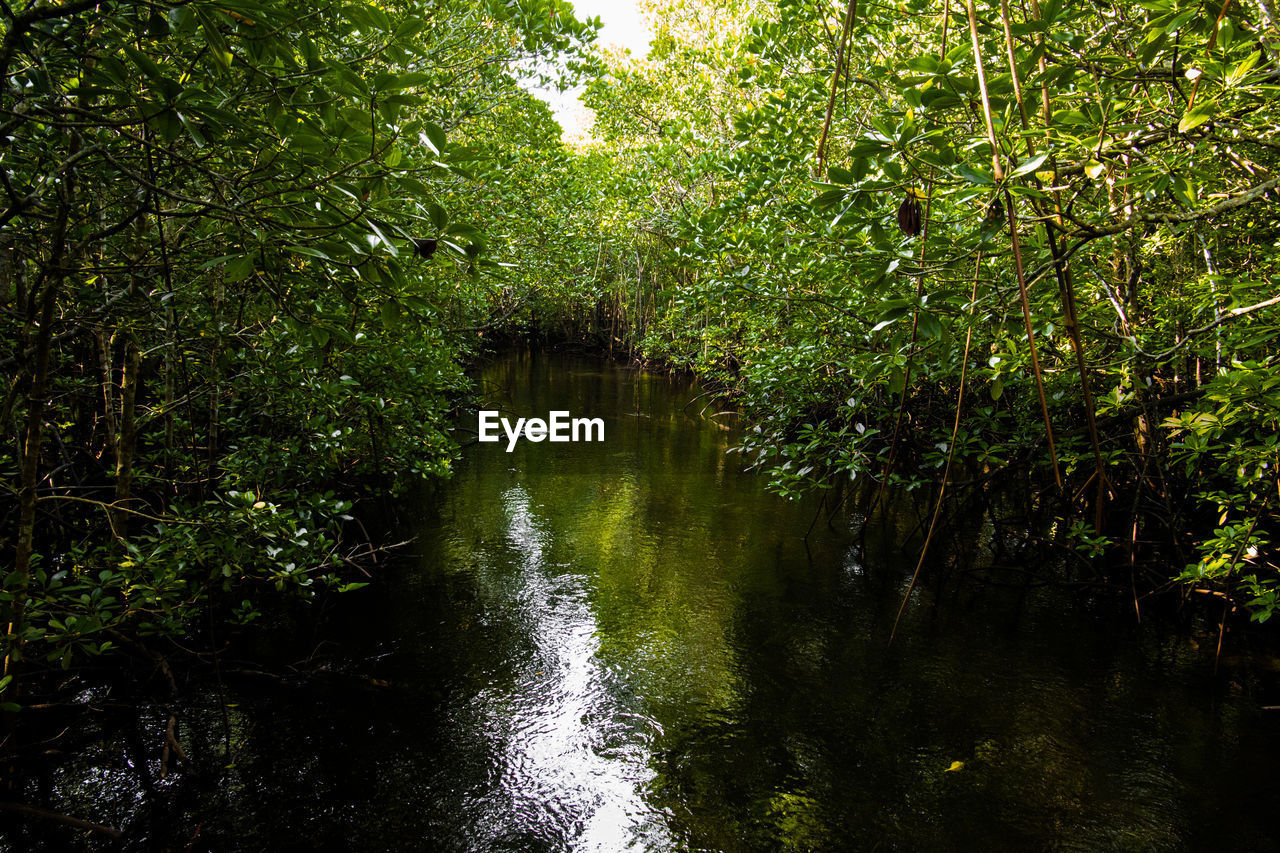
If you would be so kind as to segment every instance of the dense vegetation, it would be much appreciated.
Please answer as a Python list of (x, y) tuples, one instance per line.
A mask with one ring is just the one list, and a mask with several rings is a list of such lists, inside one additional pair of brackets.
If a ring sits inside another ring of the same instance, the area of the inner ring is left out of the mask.
[[(362, 492), (447, 475), (456, 449), (444, 425), (466, 387), (461, 365), (496, 333), (568, 336), (694, 371), (718, 385), (754, 428), (742, 450), (787, 494), (855, 479), (912, 487), (1014, 472), (1038, 483), (1069, 547), (1143, 566), (1150, 587), (1174, 579), (1223, 594), (1265, 620), (1280, 603), (1274, 548), (1280, 407), (1277, 349), (1277, 33), (1270, 3), (1212, 6), (1178, 0), (1080, 5), (910, 1), (888, 4), (662, 2), (648, 59), (591, 49), (594, 30), (560, 0), (272, 3), (252, 1), (102, 4), (69, 0), (5, 6), (0, 62), (0, 361), (5, 367), (3, 470), (5, 665), (0, 702), (16, 710), (24, 683), (114, 650), (158, 657), (203, 614), (249, 622), (277, 595), (357, 587), (370, 549), (350, 511)], [(521, 87), (532, 78), (553, 85), (585, 80), (597, 141), (569, 149), (545, 106)]]
[(6, 707), (13, 709), (22, 673), (79, 665), (113, 647), (158, 656), (150, 638), (182, 634), (206, 606), (234, 621), (252, 620), (265, 596), (361, 585), (360, 561), (377, 544), (351, 537), (350, 511), (361, 483), (398, 484), (447, 474), (455, 448), (444, 432), (446, 415), (465, 385), (460, 364), (484, 330), (500, 292), (467, 189), (486, 181), (521, 144), (555, 148), (549, 113), (512, 76), (559, 77), (587, 64), (581, 48), (594, 33), (557, 0), (510, 3), (250, 3), (32, 3), (9, 10), (0, 54), (3, 204), (0, 258), (4, 366), (4, 547), (12, 561), (4, 581)]
[[(1261, 621), (1272, 615), (1280, 589), (1273, 547), (1277, 481), (1277, 239), (1276, 23), (1270, 6), (1168, 2), (1078, 4), (856, 3), (842, 10), (785, 0), (752, 6), (666, 3), (648, 62), (616, 57), (588, 92), (616, 206), (601, 209), (601, 247), (613, 264), (611, 304), (632, 343), (648, 358), (683, 364), (722, 383), (756, 430), (744, 449), (785, 494), (857, 478), (916, 486), (1025, 474), (1039, 485), (1059, 543), (1089, 557), (1110, 556), (1148, 588), (1170, 581), (1228, 596)], [(571, 295), (586, 303), (601, 296), (597, 277), (584, 277)]]

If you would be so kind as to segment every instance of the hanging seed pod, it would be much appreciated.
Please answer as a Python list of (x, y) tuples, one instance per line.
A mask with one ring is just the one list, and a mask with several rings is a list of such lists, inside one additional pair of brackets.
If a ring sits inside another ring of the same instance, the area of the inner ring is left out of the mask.
[(994, 225), (1001, 223), (1005, 217), (1005, 211), (1003, 203), (997, 195), (989, 204), (986, 210), (986, 223)]
[(900, 229), (908, 236), (914, 236), (920, 233), (921, 227), (921, 210), (917, 193), (913, 190), (908, 190), (905, 197), (898, 210), (897, 219)]

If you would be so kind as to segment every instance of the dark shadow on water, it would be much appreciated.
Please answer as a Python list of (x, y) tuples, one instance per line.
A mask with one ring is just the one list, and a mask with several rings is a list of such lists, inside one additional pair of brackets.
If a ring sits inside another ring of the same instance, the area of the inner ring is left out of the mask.
[[(109, 734), (47, 781), (49, 803), (124, 827), (135, 849), (547, 851), (680, 850), (1275, 850), (1279, 727), (1255, 698), (1275, 681), (1247, 663), (1217, 682), (1194, 635), (1151, 626), (1135, 631), (1072, 591), (1047, 586), (983, 584), (940, 570), (917, 590), (892, 648), (886, 637), (915, 561), (898, 547), (894, 525), (856, 535), (843, 517), (813, 525), (819, 499), (788, 503), (768, 494), (762, 477), (741, 471), (732, 430), (698, 417), (688, 382), (570, 358), (522, 355), (495, 362), (478, 378), (486, 403), (513, 416), (542, 417), (556, 409), (606, 420), (603, 443), (472, 444), (453, 478), (417, 508), (415, 556), (345, 603), (328, 626), (335, 676), (288, 684), (245, 678), (230, 681), (235, 767), (200, 779), (181, 773), (146, 795), (129, 766), (158, 736)], [(218, 756), (224, 734), (216, 697), (209, 694), (184, 711), (182, 736), (193, 755)], [(45, 850), (83, 837), (51, 829)], [(959, 541), (978, 544), (980, 520)], [(30, 834), (9, 840), (10, 849), (26, 849)]]

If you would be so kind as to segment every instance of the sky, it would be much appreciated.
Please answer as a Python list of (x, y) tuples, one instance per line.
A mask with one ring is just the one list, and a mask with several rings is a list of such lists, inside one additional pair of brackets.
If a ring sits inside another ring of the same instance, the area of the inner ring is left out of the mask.
[(646, 54), (652, 34), (638, 7), (638, 0), (573, 0), (574, 9), (579, 18), (600, 16), (604, 25), (600, 35), (600, 41), (605, 44), (616, 44), (630, 49), (634, 55), (642, 57)]
[[(639, 8), (639, 0), (571, 0), (578, 19), (600, 16), (603, 26), (597, 42), (603, 46), (615, 46), (629, 49), (634, 57), (641, 58), (646, 57), (652, 33)], [(588, 131), (591, 120), (590, 111), (577, 99), (582, 89), (575, 89), (562, 93), (535, 90), (535, 94), (549, 102), (564, 131), (565, 140), (581, 139)]]

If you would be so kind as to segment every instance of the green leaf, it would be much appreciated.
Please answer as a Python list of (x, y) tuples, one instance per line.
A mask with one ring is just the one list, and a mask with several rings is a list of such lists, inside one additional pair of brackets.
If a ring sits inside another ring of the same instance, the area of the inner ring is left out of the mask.
[(237, 254), (232, 254), (216, 257), (200, 265), (199, 269), (205, 271), (221, 265), (234, 258), (241, 257)]
[(809, 202), (816, 210), (823, 211), (827, 210), (835, 206), (841, 202), (846, 198), (846, 191), (842, 189), (829, 189), (820, 194)]
[(223, 279), (227, 282), (236, 282), (244, 280), (250, 277), (254, 270), (254, 258), (250, 255), (243, 255), (236, 258), (226, 265)]
[(455, 222), (447, 227), (442, 233), (465, 239), (474, 239), (480, 236), (480, 231), (468, 223)]
[(372, 220), (366, 220), (373, 233), (386, 248), (393, 257), (398, 257), (398, 251), (392, 242)]
[(1186, 23), (1201, 12), (1200, 7), (1195, 6), (1172, 18), (1164, 28), (1164, 34), (1168, 35), (1179, 29)]
[(380, 312), (381, 318), (384, 328), (390, 331), (395, 331), (400, 327), (402, 318), (402, 313), (400, 305), (394, 301), (388, 301), (382, 304)]
[(926, 54), (913, 57), (906, 60), (905, 64), (908, 69), (921, 73), (929, 74), (933, 74), (937, 72), (941, 66), (939, 59), (932, 55)]
[(201, 32), (216, 63), (225, 71), (230, 69), (234, 56), (230, 50), (217, 25), (203, 10), (197, 9), (196, 14), (199, 19)]
[(1178, 132), (1183, 133), (1187, 132), (1210, 120), (1213, 116), (1215, 111), (1215, 105), (1212, 100), (1198, 102), (1184, 114), (1178, 125)]
[(984, 169), (980, 168), (974, 168), (964, 164), (960, 164), (956, 166), (956, 172), (971, 183), (984, 186), (988, 186), (993, 185), (994, 181), (992, 175)]
[(420, 87), (436, 82), (436, 75), (429, 72), (408, 72), (398, 75), (393, 81), (388, 84), (387, 89), (408, 89)]
[(1047, 194), (1032, 186), (1021, 184), (1014, 184), (1007, 187), (1010, 194), (1014, 196), (1022, 197), (1047, 198)]
[(449, 217), (445, 208), (433, 201), (429, 201), (426, 205), (427, 214), (429, 220), (437, 232), (443, 232), (448, 225)]
[(1260, 51), (1255, 51), (1243, 60), (1235, 64), (1227, 75), (1227, 83), (1233, 85), (1240, 82), (1252, 69), (1260, 59), (1261, 55)]
[(1015, 177), (1024, 175), (1035, 172), (1048, 160), (1049, 154), (1046, 152), (1022, 163), (1012, 173)]
[(438, 155), (443, 155), (447, 147), (447, 138), (444, 130), (438, 125), (432, 122), (426, 122), (423, 128), (423, 135), (429, 147)]
[(839, 167), (833, 166), (828, 169), (828, 176), (829, 180), (832, 184), (847, 185), (854, 183), (854, 176), (849, 170)]
[(136, 67), (157, 87), (161, 86), (166, 79), (163, 73), (153, 60), (143, 52), (126, 43), (121, 46), (126, 54), (133, 62)]
[(175, 32), (183, 35), (188, 34), (194, 30), (195, 19), (192, 15), (189, 7), (185, 6), (176, 6), (168, 11), (167, 16), (169, 25), (171, 32)]
[(193, 123), (180, 111), (175, 111), (177, 117), (197, 147), (198, 148), (204, 148), (206, 144), (206, 140), (198, 127)]
[(1190, 209), (1197, 204), (1198, 197), (1196, 183), (1184, 176), (1177, 176), (1174, 179), (1170, 189), (1174, 196), (1183, 204)]
[(906, 379), (905, 372), (899, 367), (895, 365), (890, 369), (889, 390), (891, 394), (901, 394), (905, 389)]
[(168, 17), (163, 13), (157, 10), (152, 12), (148, 20), (147, 26), (148, 36), (153, 39), (158, 40), (164, 39), (168, 37), (170, 33), (170, 26)]
[(323, 252), (317, 249), (304, 246), (292, 245), (287, 247), (289, 251), (299, 254), (305, 255), (332, 262), (332, 258)]

